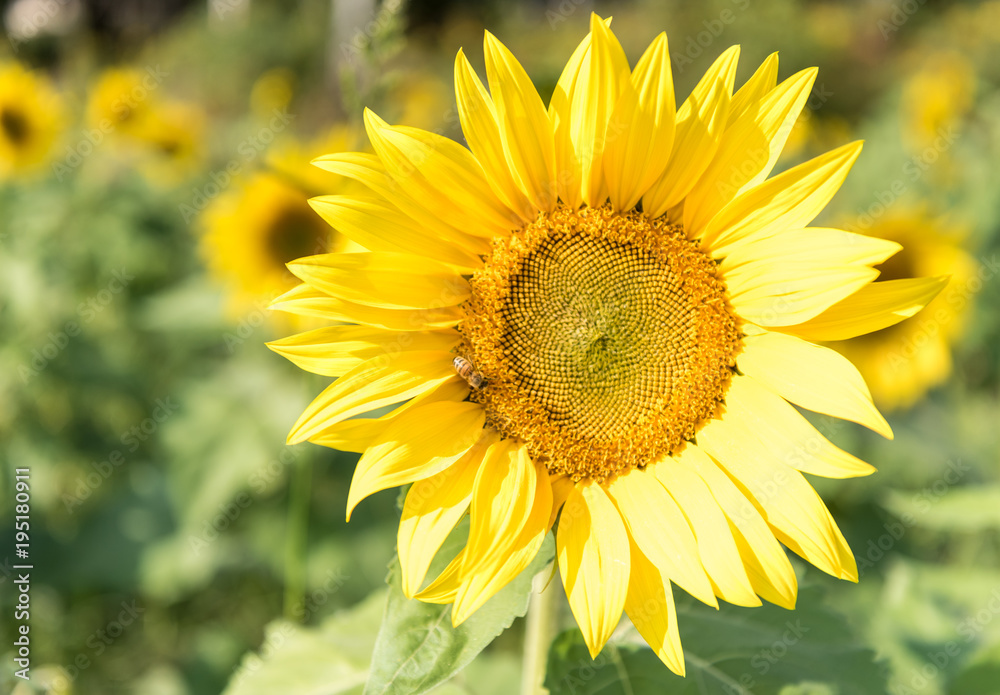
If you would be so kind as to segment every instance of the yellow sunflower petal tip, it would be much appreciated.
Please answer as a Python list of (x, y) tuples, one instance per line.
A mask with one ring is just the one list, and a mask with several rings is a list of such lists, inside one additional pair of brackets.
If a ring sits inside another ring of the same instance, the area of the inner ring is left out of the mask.
[[(458, 518), (470, 514), (470, 554), (488, 538), (490, 563), (448, 569), (416, 598), (454, 604), (452, 623), (459, 624), (505, 584), (555, 522), (558, 569), (592, 657), (597, 657), (624, 611), (651, 605), (673, 612), (671, 580), (711, 605), (730, 598), (751, 606), (763, 599), (791, 609), (796, 601), (796, 576), (780, 542), (833, 576), (856, 581), (850, 550), (804, 473), (843, 477), (875, 472), (826, 440), (794, 406), (861, 423), (891, 439), (892, 432), (853, 365), (815, 338), (863, 333), (899, 320), (928, 294), (928, 283), (875, 283), (873, 265), (892, 254), (889, 244), (858, 244), (858, 235), (809, 225), (833, 196), (863, 145), (862, 140), (770, 179), (771, 169), (816, 77), (812, 67), (777, 85), (776, 52), (732, 99), (739, 45), (725, 51), (673, 120), (649, 116), (674, 93), (656, 80), (669, 78), (667, 66), (650, 78), (648, 57), (633, 74), (606, 19), (595, 14), (547, 109), (512, 53), (489, 31), (484, 32), (488, 93), (459, 49), (455, 74), (468, 149), (435, 140), (434, 156), (407, 159), (420, 176), (405, 176), (392, 139), (421, 152), (431, 136), (403, 135), (365, 108), (364, 123), (377, 153), (356, 177), (370, 183), (372, 169), (382, 165), (398, 185), (360, 195), (352, 223), (364, 229), (373, 252), (411, 239), (407, 250), (370, 254), (345, 283), (293, 262), (287, 267), (304, 279), (310, 302), (336, 304), (336, 319), (365, 334), (325, 356), (354, 366), (309, 406), (288, 437), (289, 444), (317, 437), (336, 423), (389, 406), (378, 423), (421, 423), (392, 430), (402, 451), (419, 447), (427, 461), (376, 475), (369, 470), (384, 452), (376, 426), (352, 443), (350, 450), (364, 452), (349, 495), (347, 517), (367, 493), (468, 466), (461, 483), (408, 494), (407, 504), (452, 510), (446, 521), (433, 510), (413, 518), (434, 533), (400, 541), (400, 555), (427, 564)], [(685, 672), (675, 625), (649, 620), (643, 634), (673, 671)], [(613, 112), (596, 119), (578, 110), (591, 104), (622, 105), (621, 146), (592, 147), (607, 141)], [(492, 443), (462, 450), (463, 464), (455, 463), (456, 441), (472, 432)], [(745, 156), (748, 132), (768, 140), (762, 156)], [(665, 168), (649, 163), (649, 134), (661, 141)], [(648, 467), (656, 465), (662, 485), (644, 490)], [(653, 95), (645, 103), (628, 90), (634, 79)], [(778, 473), (789, 483), (773, 494), (761, 493)], [(808, 461), (788, 461), (787, 451), (811, 451)], [(667, 36), (654, 38), (665, 60)], [(537, 481), (565, 480), (551, 489)], [(512, 463), (516, 456), (533, 484)], [(584, 61), (588, 49), (604, 56)]]

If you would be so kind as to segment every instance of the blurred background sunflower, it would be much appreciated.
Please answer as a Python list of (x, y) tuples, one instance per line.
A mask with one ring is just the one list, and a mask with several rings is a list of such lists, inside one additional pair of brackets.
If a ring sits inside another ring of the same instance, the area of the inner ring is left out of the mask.
[[(678, 105), (726, 46), (742, 45), (737, 86), (776, 49), (780, 54), (779, 80), (814, 65), (820, 73), (775, 174), (850, 140), (867, 141), (853, 173), (817, 223), (898, 240), (905, 250), (882, 266), (882, 277), (951, 274), (951, 284), (924, 313), (864, 340), (830, 343), (859, 363), (897, 436), (892, 443), (817, 415), (809, 420), (829, 439), (879, 468), (877, 475), (830, 485), (813, 479), (857, 558), (859, 585), (842, 585), (792, 558), (801, 591), (795, 614), (776, 607), (703, 609), (676, 591), (688, 678), (673, 679), (624, 622), (595, 663), (567, 611), (549, 618), (557, 639), (531, 658), (548, 662), (547, 688), (554, 693), (695, 691), (782, 692), (782, 688), (957, 695), (995, 693), (1000, 659), (1000, 461), (995, 440), (1000, 396), (1000, 180), (994, 173), (1000, 150), (1000, 1), (827, 3), (814, 0), (623, 1), (225, 0), (149, 3), (136, 0), (0, 0), (0, 61), (0, 537), (0, 691), (23, 694), (234, 695), (364, 691), (364, 682), (406, 659), (376, 639), (385, 606), (406, 610), (398, 584), (385, 585), (399, 519), (394, 492), (380, 492), (353, 513), (349, 534), (342, 515), (357, 454), (283, 446), (286, 432), (327, 378), (302, 373), (264, 345), (290, 332), (265, 305), (293, 282), (282, 263), (308, 249), (350, 250), (307, 205), (311, 196), (352, 194), (351, 183), (305, 164), (316, 155), (361, 149), (364, 106), (387, 120), (461, 138), (453, 90), (454, 54), (462, 47), (474, 69), (483, 74), (482, 35), (487, 28), (519, 57), (546, 104), (593, 10), (609, 17), (632, 66), (657, 33), (666, 30)], [(461, 672), (440, 671), (439, 694), (490, 695), (518, 691), (529, 575), (460, 637), (463, 645), (491, 644)], [(31, 681), (15, 676), (13, 501), (14, 468), (31, 470)], [(408, 664), (465, 664), (472, 656), (451, 643), (452, 652), (411, 659)], [(421, 692), (416, 674), (397, 691)], [(783, 637), (797, 619), (810, 632)], [(428, 621), (436, 614), (401, 615), (401, 620)]]

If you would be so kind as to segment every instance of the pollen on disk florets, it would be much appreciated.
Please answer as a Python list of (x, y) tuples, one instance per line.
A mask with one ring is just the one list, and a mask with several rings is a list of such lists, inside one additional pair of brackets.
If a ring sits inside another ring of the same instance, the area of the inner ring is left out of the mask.
[(741, 344), (739, 329), (714, 261), (685, 236), (682, 229), (661, 219), (651, 220), (636, 212), (616, 213), (609, 206), (572, 210), (561, 205), (508, 237), (496, 240), (484, 268), (471, 277), (472, 293), (459, 329), (465, 339), (459, 351), (471, 360), (486, 384), (471, 396), (485, 407), (489, 423), (505, 436), (524, 440), (532, 456), (545, 461), (550, 472), (599, 481), (647, 464), (681, 447), (715, 411), (724, 397)]

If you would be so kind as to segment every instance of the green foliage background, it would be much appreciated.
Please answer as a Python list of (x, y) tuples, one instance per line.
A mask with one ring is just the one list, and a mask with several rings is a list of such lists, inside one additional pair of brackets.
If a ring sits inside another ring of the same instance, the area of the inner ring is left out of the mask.
[[(0, 609), (0, 688), (16, 692), (169, 695), (406, 692), (489, 695), (517, 691), (529, 575), (522, 576), (459, 635), (440, 629), (430, 647), (407, 643), (405, 633), (442, 622), (440, 607), (405, 603), (394, 582), (395, 492), (380, 493), (360, 506), (348, 526), (343, 515), (355, 455), (283, 442), (291, 423), (328, 380), (302, 373), (263, 346), (284, 331), (259, 307), (235, 317), (225, 311), (225, 292), (208, 274), (198, 248), (199, 231), (180, 211), (234, 157), (239, 143), (259, 128), (248, 99), (255, 80), (267, 69), (285, 67), (295, 76), (293, 131), (304, 139), (339, 121), (358, 128), (364, 104), (391, 120), (402, 112), (397, 92), (416, 71), (450, 91), (453, 55), (461, 45), (480, 70), (482, 28), (493, 30), (521, 58), (545, 98), (587, 26), (590, 2), (383, 5), (375, 9), (311, 0), (299, 3), (253, 1), (248, 11), (220, 20), (199, 3), (146, 33), (96, 34), (81, 23), (66, 34), (12, 44), (7, 58), (52, 71), (71, 108), (79, 114), (95, 75), (108, 64), (162, 65), (169, 74), (162, 89), (202, 105), (210, 124), (202, 169), (170, 184), (144, 176), (110, 146), (98, 148), (67, 176), (44, 173), (0, 183)], [(669, 32), (679, 101), (723, 48), (742, 43), (741, 82), (770, 51), (781, 51), (781, 78), (814, 64), (820, 67), (814, 121), (867, 140), (865, 152), (825, 219), (858, 218), (880, 203), (891, 210), (922, 206), (965, 225), (964, 247), (979, 263), (981, 282), (967, 287), (972, 319), (954, 350), (954, 375), (910, 409), (888, 415), (897, 437), (890, 443), (852, 426), (817, 420), (839, 444), (880, 468), (870, 479), (815, 482), (859, 558), (860, 584), (842, 583), (796, 561), (803, 589), (799, 610), (725, 608), (719, 613), (678, 596), (689, 677), (682, 681), (666, 671), (626, 624), (593, 664), (564, 608), (545, 683), (553, 693), (913, 693), (971, 695), (1000, 693), (1000, 467), (998, 385), (1000, 362), (999, 204), (1000, 38), (997, 3), (871, 2), (844, 7), (835, 3), (720, 0), (697, 4), (639, 1), (594, 5), (608, 16), (633, 62), (658, 31)], [(958, 137), (913, 181), (905, 168), (917, 156), (902, 137), (903, 90), (928, 54), (959, 53), (975, 70), (971, 104), (951, 123)], [(15, 680), (11, 656), (13, 468), (32, 469), (32, 683)], [(456, 135), (451, 101), (430, 108), (438, 130)], [(818, 135), (780, 167), (817, 154)], [(877, 197), (903, 176), (907, 190), (887, 201)], [(79, 141), (85, 127), (76, 119), (60, 147)], [(455, 676), (455, 659), (469, 660), (490, 641), (486, 651)], [(380, 636), (384, 605), (393, 608)]]

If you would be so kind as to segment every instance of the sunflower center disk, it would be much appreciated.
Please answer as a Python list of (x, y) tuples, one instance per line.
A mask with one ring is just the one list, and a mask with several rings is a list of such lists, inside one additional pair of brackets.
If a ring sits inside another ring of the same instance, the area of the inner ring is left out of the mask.
[(556, 209), (506, 239), (497, 241), (484, 269), (472, 276), (473, 293), (460, 328), (466, 341), (462, 348), (486, 382), (472, 397), (485, 406), (489, 422), (506, 436), (526, 441), (532, 455), (545, 461), (550, 471), (599, 481), (655, 461), (694, 436), (700, 424), (712, 416), (725, 393), (740, 346), (739, 332), (713, 261), (686, 238), (681, 228), (634, 213), (615, 213), (606, 208)]

